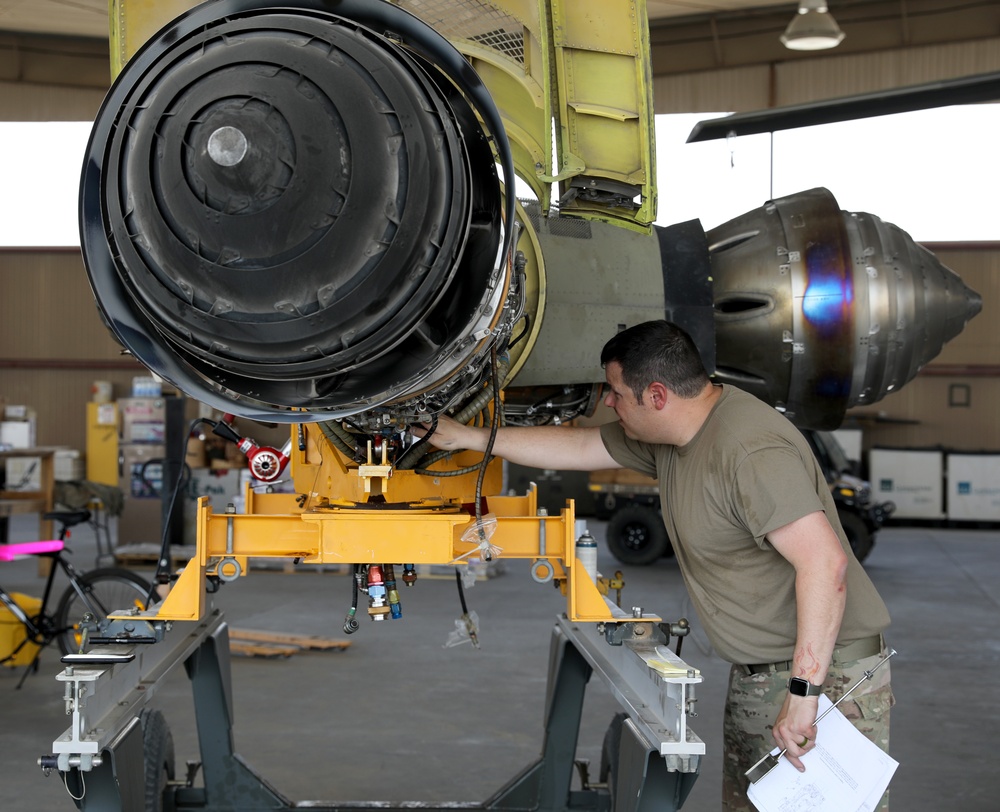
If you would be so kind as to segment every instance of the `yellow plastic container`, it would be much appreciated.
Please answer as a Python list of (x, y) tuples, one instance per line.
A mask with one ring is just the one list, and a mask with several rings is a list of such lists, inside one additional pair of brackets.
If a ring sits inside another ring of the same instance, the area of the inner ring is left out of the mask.
[[(7, 659), (10, 655), (27, 637), (26, 630), (23, 624), (10, 611), (6, 606), (0, 603), (0, 659), (5, 666), (12, 667), (30, 664), (40, 646), (34, 643), (28, 643), (21, 648), (13, 658)], [(20, 593), (10, 593), (16, 604), (23, 609), (30, 619), (40, 612), (42, 603), (40, 599)]]

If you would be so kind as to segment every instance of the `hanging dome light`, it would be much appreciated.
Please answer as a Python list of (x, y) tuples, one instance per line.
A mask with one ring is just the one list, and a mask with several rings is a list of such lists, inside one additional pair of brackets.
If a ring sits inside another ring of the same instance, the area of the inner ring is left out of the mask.
[(780, 38), (781, 42), (789, 49), (809, 51), (834, 48), (846, 37), (828, 10), (825, 0), (800, 0), (798, 11)]

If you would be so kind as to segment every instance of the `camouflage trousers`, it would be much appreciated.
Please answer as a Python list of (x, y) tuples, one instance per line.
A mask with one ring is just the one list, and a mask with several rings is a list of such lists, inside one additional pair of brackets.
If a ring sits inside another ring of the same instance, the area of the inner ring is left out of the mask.
[[(790, 671), (776, 671), (748, 675), (742, 666), (732, 666), (724, 719), (724, 751), (722, 811), (727, 812), (755, 812), (755, 808), (747, 797), (748, 782), (744, 773), (765, 754), (776, 746), (770, 731), (785, 699)], [(890, 663), (886, 663), (875, 672), (872, 679), (863, 683), (838, 708), (865, 736), (888, 752), (890, 709), (894, 702), (890, 681)], [(834, 702), (882, 658), (882, 654), (831, 667), (823, 686), (825, 695)], [(888, 812), (888, 789), (877, 808), (878, 812)]]

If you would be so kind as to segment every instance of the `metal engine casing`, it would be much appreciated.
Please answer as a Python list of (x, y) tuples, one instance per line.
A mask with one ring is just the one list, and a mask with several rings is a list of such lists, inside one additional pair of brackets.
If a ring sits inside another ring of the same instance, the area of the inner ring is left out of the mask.
[(707, 367), (718, 380), (743, 388), (779, 409), (801, 428), (835, 429), (847, 408), (873, 403), (911, 380), (981, 309), (981, 297), (903, 230), (870, 214), (842, 212), (829, 190), (815, 189), (777, 199), (705, 233), (696, 221), (642, 235), (597, 222), (531, 217), (545, 260), (548, 296), (537, 348), (507, 390), (516, 396), (519, 387), (603, 381), (599, 360), (602, 344), (618, 330), (648, 319), (668, 318), (684, 327), (695, 339)]

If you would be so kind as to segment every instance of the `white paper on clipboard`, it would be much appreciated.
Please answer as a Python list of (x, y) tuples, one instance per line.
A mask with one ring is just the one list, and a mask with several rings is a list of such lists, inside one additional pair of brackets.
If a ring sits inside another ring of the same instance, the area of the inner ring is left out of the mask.
[[(773, 769), (749, 788), (748, 797), (760, 812), (869, 812), (875, 810), (897, 767), (898, 763), (858, 731), (838, 709), (834, 709), (819, 723), (816, 745), (800, 759), (807, 770), (801, 774), (783, 756)], [(819, 701), (818, 716), (830, 707), (832, 703), (824, 694)]]

